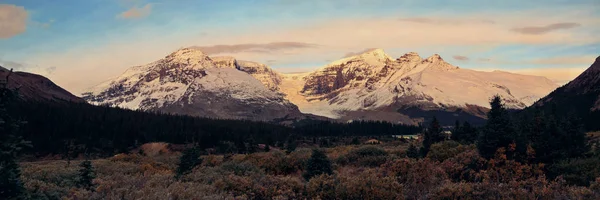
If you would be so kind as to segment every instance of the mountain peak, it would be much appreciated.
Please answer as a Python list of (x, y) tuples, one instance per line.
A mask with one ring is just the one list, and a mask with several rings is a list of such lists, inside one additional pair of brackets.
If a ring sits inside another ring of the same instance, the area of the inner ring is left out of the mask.
[(418, 62), (422, 61), (422, 59), (419, 55), (418, 53), (414, 52), (408, 52), (396, 60), (403, 62), (402, 61), (414, 62)]
[(382, 61), (384, 62), (389, 60), (393, 60), (390, 56), (385, 53), (383, 49), (378, 48), (374, 48), (364, 52), (361, 54), (351, 57), (352, 58), (359, 58), (368, 61), (376, 61), (380, 62)]
[(186, 48), (182, 48), (177, 50), (169, 55), (171, 57), (207, 57), (208, 55), (198, 49), (190, 47)]
[(433, 62), (431, 63), (438, 61), (444, 61), (439, 54), (435, 54), (431, 56), (426, 59), (427, 62)]
[(166, 62), (171, 62), (180, 63), (184, 64), (193, 68), (200, 66), (204, 67), (213, 65), (211, 58), (209, 58), (207, 54), (206, 54), (200, 50), (195, 48), (182, 48), (165, 57)]
[(598, 56), (595, 61), (591, 66), (591, 68), (593, 68), (600, 69), (600, 56)]

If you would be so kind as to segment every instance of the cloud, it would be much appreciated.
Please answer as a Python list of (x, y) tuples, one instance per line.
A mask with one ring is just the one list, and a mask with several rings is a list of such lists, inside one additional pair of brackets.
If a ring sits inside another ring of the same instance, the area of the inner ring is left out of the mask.
[(483, 62), (488, 62), (492, 60), (488, 58), (487, 58), (479, 58), (478, 61)]
[(495, 24), (496, 22), (492, 20), (486, 19), (481, 20), (469, 19), (462, 19), (440, 18), (436, 18), (416, 17), (410, 17), (406, 18), (400, 18), (398, 19), (399, 21), (416, 23), (428, 24), (447, 25), (473, 24)]
[(56, 67), (54, 66), (52, 66), (45, 69), (46, 74), (48, 74), (49, 75), (54, 73), (55, 70), (56, 72)]
[(11, 69), (11, 68), (15, 70), (16, 71), (21, 71), (25, 69), (26, 67), (26, 65), (25, 64), (11, 61), (5, 60), (0, 59), (0, 65), (4, 67), (4, 68)]
[(377, 49), (378, 48), (367, 48), (363, 50), (358, 52), (349, 52), (343, 55), (345, 56), (341, 57), (343, 58), (349, 57), (362, 54), (369, 51)]
[(141, 7), (135, 7), (135, 6), (128, 10), (123, 12), (116, 16), (119, 18), (126, 19), (135, 19), (142, 18), (148, 16), (151, 12), (152, 8), (152, 4), (146, 4), (145, 6)]
[(26, 23), (28, 18), (28, 14), (24, 7), (12, 5), (0, 4), (0, 39), (9, 38), (22, 33), (26, 31)]
[(452, 57), (456, 60), (463, 61), (468, 61), (469, 59), (469, 58), (465, 56), (455, 55)]
[(559, 57), (556, 57), (540, 59), (536, 59), (528, 62), (532, 64), (553, 65), (591, 65), (594, 61), (596, 58), (596, 56), (563, 56)]
[(531, 26), (516, 28), (511, 29), (512, 31), (517, 32), (523, 34), (528, 34), (535, 35), (544, 34), (552, 31), (564, 29), (569, 29), (574, 28), (580, 26), (580, 24), (576, 23), (553, 23), (555, 24), (551, 24), (544, 26)]
[[(541, 76), (545, 77), (551, 80), (555, 83), (560, 85), (565, 84), (570, 81), (574, 79), (584, 71), (588, 68), (586, 67), (570, 67), (566, 68), (537, 68), (515, 69), (503, 69), (500, 71), (505, 71), (513, 73), (521, 74), (526, 75)], [(489, 69), (483, 71), (492, 71), (498, 69)]]
[(202, 46), (194, 46), (192, 47), (200, 50), (207, 54), (211, 55), (211, 54), (234, 53), (248, 52), (255, 53), (270, 53), (276, 51), (288, 49), (292, 49), (313, 48), (317, 47), (318, 45), (308, 43), (296, 42), (273, 42), (269, 43), (256, 44), (248, 43), (244, 44), (224, 45)]

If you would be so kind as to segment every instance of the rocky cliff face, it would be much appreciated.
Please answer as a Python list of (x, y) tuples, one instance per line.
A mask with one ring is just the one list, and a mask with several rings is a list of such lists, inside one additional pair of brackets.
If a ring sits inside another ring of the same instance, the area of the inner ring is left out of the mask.
[(146, 65), (133, 67), (129, 69), (119, 77), (101, 84), (84, 94), (84, 98), (88, 101), (95, 104), (105, 104), (132, 109), (151, 110), (172, 113), (215, 118), (238, 119), (245, 119), (266, 121), (297, 116), (301, 115), (296, 106), (283, 98), (283, 94), (276, 92), (277, 80), (277, 74), (264, 65), (248, 62), (242, 62), (228, 58), (218, 58), (214, 60), (198, 50), (187, 48), (183, 48), (155, 62)]
[(232, 57), (224, 56), (219, 57), (213, 57), (212, 59), (214, 63), (217, 67), (221, 67), (232, 68), (245, 72), (251, 75), (262, 83), (268, 88), (273, 91), (278, 91), (280, 83), (282, 78), (280, 74), (276, 72), (267, 66), (263, 64), (250, 61), (246, 61), (238, 60)]

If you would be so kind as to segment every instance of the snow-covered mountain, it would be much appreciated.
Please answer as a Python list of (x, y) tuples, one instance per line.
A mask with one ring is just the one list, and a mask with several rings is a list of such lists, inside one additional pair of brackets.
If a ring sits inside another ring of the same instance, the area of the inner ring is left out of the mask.
[(142, 110), (154, 110), (172, 113), (218, 118), (239, 119), (247, 119), (269, 121), (294, 118), (298, 119), (308, 116), (301, 113), (318, 115), (343, 121), (354, 120), (381, 120), (405, 123), (417, 123), (435, 114), (443, 122), (452, 123), (456, 120), (483, 121), (490, 97), (497, 94), (501, 96), (510, 108), (520, 109), (530, 105), (557, 87), (553, 82), (543, 77), (521, 75), (498, 71), (490, 72), (483, 72), (460, 68), (447, 63), (437, 54), (424, 59), (414, 52), (408, 53), (396, 59), (389, 56), (380, 48), (336, 61), (312, 72), (300, 74), (280, 74), (263, 64), (247, 61), (241, 61), (231, 57), (210, 57), (195, 48), (183, 48), (151, 64), (132, 67), (120, 76), (92, 88), (84, 97), (88, 102)]
[(285, 75), (282, 84), (282, 91), (287, 94), (289, 100), (298, 105), (301, 111), (318, 115), (344, 120), (368, 119), (408, 123), (414, 123), (418, 122), (428, 115), (435, 115), (448, 122), (452, 122), (457, 119), (467, 120), (485, 117), (485, 108), (489, 107), (489, 99), (494, 95), (499, 94), (504, 100), (509, 108), (520, 109), (530, 105), (557, 87), (553, 82), (544, 77), (522, 75), (499, 71), (485, 72), (459, 68), (448, 63), (436, 54), (425, 59), (421, 58), (417, 53), (412, 52), (395, 59), (389, 56), (382, 49), (375, 49), (359, 55), (345, 58), (331, 63), (311, 73)]
[(199, 50), (188, 48), (183, 48), (155, 62), (145, 65), (132, 67), (116, 78), (105, 82), (93, 88), (82, 96), (89, 102), (95, 104), (105, 104), (132, 109), (137, 109), (215, 118), (238, 119), (246, 119), (266, 121), (297, 117), (302, 115), (296, 106), (285, 99), (283, 94), (276, 91), (280, 80), (280, 76), (264, 65), (256, 63), (237, 60), (233, 58), (223, 57), (211, 58)]

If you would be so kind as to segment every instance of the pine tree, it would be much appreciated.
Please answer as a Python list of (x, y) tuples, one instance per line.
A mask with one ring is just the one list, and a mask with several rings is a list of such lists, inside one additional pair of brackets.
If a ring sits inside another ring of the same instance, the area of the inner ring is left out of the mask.
[(270, 152), (271, 149), (269, 144), (265, 144), (264, 152), (265, 151), (266, 152)]
[(201, 164), (202, 163), (202, 159), (200, 157), (201, 154), (199, 149), (197, 147), (193, 147), (185, 150), (180, 158), (180, 161), (178, 167), (176, 171), (176, 176), (174, 176), (178, 179), (183, 175), (189, 172), (195, 167)]
[(411, 143), (408, 148), (406, 152), (406, 154), (408, 158), (419, 158), (420, 156), (418, 148), (413, 144)]
[(16, 96), (16, 92), (8, 89), (4, 83), (0, 88), (0, 199), (19, 199), (24, 198), (24, 189), (23, 184), (20, 179), (20, 170), (17, 162), (17, 158), (21, 150), (26, 147), (30, 147), (30, 143), (22, 138), (19, 134), (19, 126), (25, 122), (22, 122), (14, 119), (7, 113), (7, 107), (10, 106)]
[(515, 136), (515, 130), (512, 125), (509, 116), (509, 114), (504, 105), (500, 96), (496, 95), (492, 99), (490, 103), (491, 107), (490, 111), (488, 113), (488, 120), (482, 131), (478, 138), (477, 145), (478, 150), (480, 154), (485, 158), (492, 158), (495, 154), (497, 149), (503, 147), (507, 148), (510, 144), (514, 142)]
[(289, 154), (294, 151), (297, 147), (297, 142), (295, 138), (295, 136), (291, 135), (288, 138), (288, 139), (286, 143), (286, 153)]
[(433, 117), (433, 119), (428, 129), (424, 132), (423, 147), (421, 150), (422, 156), (425, 157), (429, 151), (432, 144), (433, 144), (444, 141), (446, 138), (444, 134), (442, 133), (442, 129), (440, 124), (436, 117)]
[(84, 161), (80, 163), (79, 176), (77, 182), (77, 186), (88, 190), (93, 190), (94, 185), (93, 180), (94, 178), (95, 180), (95, 174), (91, 161), (87, 160), (84, 160)]
[(248, 140), (248, 145), (246, 149), (247, 149), (248, 153), (254, 153), (258, 152), (258, 147), (256, 146), (258, 146), (255, 141), (253, 137), (250, 137)]
[(352, 145), (359, 145), (360, 143), (360, 139), (359, 141), (358, 137), (354, 137), (351, 142)]
[(451, 139), (458, 142), (462, 142), (460, 141), (463, 140), (464, 136), (463, 128), (460, 126), (460, 122), (457, 120), (455, 123), (454, 129), (452, 131)]
[(312, 154), (311, 156), (307, 162), (306, 166), (306, 170), (303, 176), (307, 181), (311, 179), (313, 177), (323, 174), (332, 174), (333, 172), (330, 160), (328, 158), (323, 151), (317, 149), (313, 149)]

